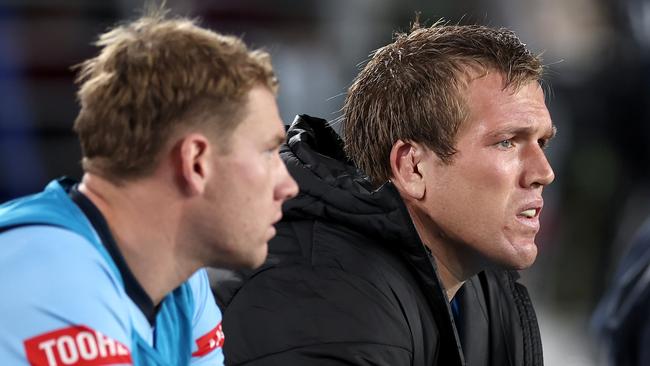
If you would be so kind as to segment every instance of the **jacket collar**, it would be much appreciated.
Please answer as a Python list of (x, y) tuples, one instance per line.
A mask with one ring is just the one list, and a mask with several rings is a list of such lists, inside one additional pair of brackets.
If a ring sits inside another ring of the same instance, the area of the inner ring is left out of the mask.
[(297, 197), (285, 203), (283, 207), (285, 220), (298, 220), (309, 218), (340, 224), (359, 232), (398, 253), (415, 270), (423, 288), (428, 289), (425, 294), (430, 305), (441, 335), (441, 347), (448, 349), (458, 348), (458, 359), (462, 365), (463, 359), (459, 338), (453, 323), (453, 318), (447, 298), (437, 273), (435, 262), (419, 237), (404, 203), (394, 185), (389, 182), (373, 190), (369, 178), (348, 159), (343, 150), (343, 141), (325, 120), (304, 115), (298, 115), (288, 130), (287, 143), (281, 149), (280, 153), (289, 171), (299, 185), (300, 191)]

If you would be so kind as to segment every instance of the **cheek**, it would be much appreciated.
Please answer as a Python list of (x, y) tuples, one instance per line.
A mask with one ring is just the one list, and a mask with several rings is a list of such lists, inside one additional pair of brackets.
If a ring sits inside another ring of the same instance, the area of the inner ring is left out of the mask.
[(456, 216), (462, 215), (464, 221), (469, 220), (476, 225), (489, 222), (491, 227), (496, 225), (495, 220), (501, 220), (507, 210), (513, 190), (513, 175), (509, 164), (497, 164), (484, 161), (455, 166), (438, 186), (439, 192), (438, 196), (439, 202), (443, 202), (447, 212), (454, 211)]
[[(229, 180), (232, 188), (236, 195), (239, 205), (250, 215), (251, 211), (256, 212), (264, 217), (266, 214), (265, 204), (272, 199), (272, 185), (273, 177), (271, 176), (268, 162), (264, 155), (240, 160), (233, 164)], [(240, 209), (236, 206), (235, 209)]]
[(269, 170), (264, 156), (254, 155), (251, 154), (247, 157), (233, 161), (231, 168), (233, 173), (233, 177), (236, 177), (235, 182), (236, 185), (238, 180), (240, 185), (245, 184), (249, 186), (258, 186), (269, 180)]
[(504, 173), (503, 168), (495, 164), (489, 164), (485, 161), (481, 162), (477, 161), (466, 164), (459, 164), (454, 166), (449, 170), (444, 183), (450, 186), (450, 189), (456, 190), (461, 193), (464, 191), (467, 193), (479, 193), (487, 189), (492, 190), (498, 188), (501, 184), (502, 177)]
[(497, 157), (488, 156), (467, 166), (460, 167), (459, 174), (463, 176), (469, 187), (465, 187), (478, 196), (483, 196), (490, 201), (491, 196), (493, 200), (502, 200), (505, 196), (509, 196), (516, 187), (517, 177), (516, 173), (518, 168), (516, 163), (509, 160), (500, 159)]

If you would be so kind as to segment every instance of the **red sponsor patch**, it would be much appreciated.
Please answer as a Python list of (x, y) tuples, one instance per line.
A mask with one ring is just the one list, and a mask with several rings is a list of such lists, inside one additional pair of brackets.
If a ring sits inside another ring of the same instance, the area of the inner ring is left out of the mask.
[(198, 349), (191, 355), (194, 357), (200, 357), (205, 355), (209, 353), (215, 349), (223, 347), (224, 341), (225, 339), (221, 323), (219, 323), (215, 328), (211, 330), (207, 333), (196, 340), (196, 342)]
[(24, 341), (24, 345), (29, 363), (33, 366), (57, 366), (61, 365), (88, 366), (119, 364), (132, 364), (130, 352), (126, 346), (86, 326), (80, 325), (61, 329), (39, 335)]

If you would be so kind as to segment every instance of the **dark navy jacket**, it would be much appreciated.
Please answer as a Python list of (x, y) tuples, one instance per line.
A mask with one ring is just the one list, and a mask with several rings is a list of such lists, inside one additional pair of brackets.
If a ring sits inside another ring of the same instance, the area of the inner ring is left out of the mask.
[(650, 219), (642, 227), (633, 242), (620, 264), (611, 286), (601, 301), (593, 319), (593, 325), (600, 341), (604, 347), (605, 354), (608, 364), (620, 366), (633, 366), (650, 365)]

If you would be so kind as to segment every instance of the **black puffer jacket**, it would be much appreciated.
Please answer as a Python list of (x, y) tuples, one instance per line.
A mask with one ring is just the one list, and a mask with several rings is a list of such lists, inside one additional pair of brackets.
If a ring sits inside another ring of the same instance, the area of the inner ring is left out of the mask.
[(223, 311), (226, 361), (227, 365), (408, 365), (427, 366), (436, 365), (542, 365), (542, 351), (535, 314), (525, 288), (516, 282), (515, 272), (483, 272), (466, 283), (457, 295), (461, 313), (456, 326), (447, 299), (436, 274), (435, 263), (419, 238), (405, 207), (394, 186), (387, 184), (373, 192), (362, 174), (347, 161), (342, 151), (340, 139), (324, 120), (300, 115), (288, 130), (288, 143), (280, 153), (300, 187), (300, 195), (285, 204), (283, 220), (277, 225), (278, 235), (269, 245), (269, 256), (263, 268), (217, 283), (216, 294)]

